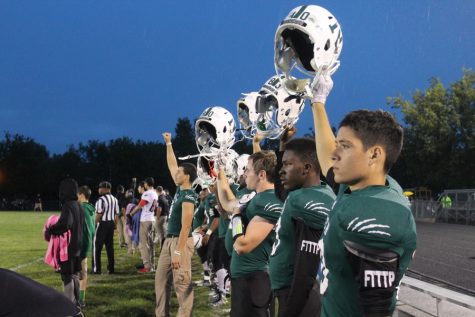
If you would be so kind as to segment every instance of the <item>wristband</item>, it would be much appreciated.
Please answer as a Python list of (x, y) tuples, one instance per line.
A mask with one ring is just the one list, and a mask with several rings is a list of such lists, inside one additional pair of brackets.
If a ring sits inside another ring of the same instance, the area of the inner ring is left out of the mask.
[(235, 241), (239, 236), (244, 235), (244, 227), (241, 214), (234, 214), (231, 220), (232, 232), (233, 241)]
[(210, 236), (213, 232), (211, 229), (208, 229), (206, 233), (206, 235)]
[(181, 256), (181, 252), (177, 250), (175, 250), (174, 253), (175, 255), (180, 256)]

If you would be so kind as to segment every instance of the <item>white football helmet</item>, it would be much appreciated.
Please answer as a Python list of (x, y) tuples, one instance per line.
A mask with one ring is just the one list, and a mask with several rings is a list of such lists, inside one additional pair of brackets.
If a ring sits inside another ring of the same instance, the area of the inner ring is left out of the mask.
[(259, 94), (256, 92), (252, 92), (245, 94), (237, 101), (237, 112), (240, 128), (242, 135), (246, 138), (252, 139), (255, 134), (255, 122), (257, 121), (258, 115), (256, 111), (256, 100)]
[(212, 159), (221, 152), (231, 147), (235, 141), (235, 122), (231, 113), (223, 107), (210, 107), (205, 109), (198, 119), (195, 124), (195, 138), (199, 152), (209, 159)]
[(291, 94), (282, 86), (282, 81), (285, 77), (273, 76), (263, 85), (256, 100), (256, 109), (258, 116), (256, 123), (256, 130), (261, 134), (268, 138), (273, 139), (278, 138), (287, 126), (293, 126), (297, 121), (301, 112), (303, 111), (304, 103), (304, 98), (302, 93)]
[(313, 79), (317, 73), (326, 72), (331, 75), (337, 70), (340, 64), (338, 59), (342, 49), (343, 43), (343, 38), (341, 29), (339, 24), (335, 17), (327, 10), (319, 6), (313, 5), (303, 5), (292, 10), (280, 24), (275, 35), (274, 62), (277, 74), (285, 74), (284, 86), (290, 93), (303, 92), (307, 83), (309, 82), (309, 78), (301, 79), (293, 79), (290, 75), (295, 67), (302, 74)]

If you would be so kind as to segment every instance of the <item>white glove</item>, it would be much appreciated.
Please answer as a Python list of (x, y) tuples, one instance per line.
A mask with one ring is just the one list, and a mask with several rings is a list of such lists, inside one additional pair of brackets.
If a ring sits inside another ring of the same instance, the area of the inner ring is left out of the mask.
[(327, 98), (333, 87), (333, 82), (330, 75), (328, 74), (320, 74), (316, 75), (310, 86), (306, 86), (307, 96), (311, 99), (311, 103), (320, 103), (325, 104)]

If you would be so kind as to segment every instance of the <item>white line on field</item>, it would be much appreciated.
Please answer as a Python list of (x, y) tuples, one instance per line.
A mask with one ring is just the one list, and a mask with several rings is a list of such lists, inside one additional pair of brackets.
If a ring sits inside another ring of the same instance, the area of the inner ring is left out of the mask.
[(15, 271), (16, 271), (22, 268), (33, 264), (39, 262), (43, 260), (43, 257), (39, 257), (41, 258), (38, 258), (32, 261), (27, 263), (21, 264), (13, 268), (11, 268), (8, 270)]

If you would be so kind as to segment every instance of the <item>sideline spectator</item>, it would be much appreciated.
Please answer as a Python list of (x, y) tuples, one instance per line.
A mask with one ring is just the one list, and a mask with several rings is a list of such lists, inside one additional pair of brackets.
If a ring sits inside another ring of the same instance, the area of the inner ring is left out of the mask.
[(95, 225), (94, 220), (95, 209), (93, 205), (89, 203), (89, 201), (91, 194), (91, 189), (87, 186), (81, 186), (78, 191), (78, 200), (81, 204), (84, 211), (85, 221), (85, 225), (83, 228), (83, 236), (81, 252), (81, 270), (79, 274), (80, 288), (80, 296), (79, 303), (81, 307), (85, 307), (85, 296), (87, 284), (87, 255), (91, 252), (95, 229)]
[(61, 214), (57, 222), (46, 229), (46, 234), (51, 235), (58, 236), (70, 230), (70, 241), (67, 248), (68, 256), (67, 261), (59, 262), (61, 275), (63, 283), (65, 296), (78, 306), (79, 304), (80, 295), (78, 273), (81, 268), (81, 264), (80, 253), (82, 245), (83, 233), (83, 228), (85, 225), (85, 220), (84, 213), (81, 206), (78, 202), (78, 185), (76, 181), (70, 177), (61, 181), (59, 188), (59, 198), (62, 204)]
[(117, 223), (117, 230), (119, 237), (119, 246), (122, 248), (127, 246), (125, 241), (124, 228), (124, 223), (125, 223), (124, 219), (126, 204), (125, 194), (125, 190), (124, 186), (118, 184), (116, 194), (115, 198), (116, 197), (117, 198), (119, 206), (119, 211)]

